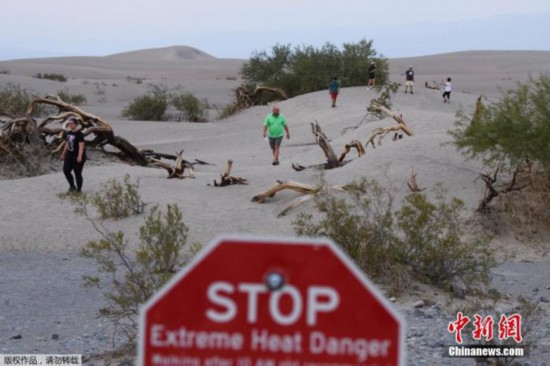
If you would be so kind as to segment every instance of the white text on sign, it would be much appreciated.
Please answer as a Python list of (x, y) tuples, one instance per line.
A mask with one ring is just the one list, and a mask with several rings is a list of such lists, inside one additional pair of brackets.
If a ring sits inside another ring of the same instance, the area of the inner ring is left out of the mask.
[[(247, 323), (253, 324), (257, 322), (259, 296), (269, 296), (269, 313), (274, 322), (280, 325), (288, 326), (297, 323), (305, 313), (307, 326), (313, 326), (317, 324), (319, 314), (335, 311), (339, 305), (340, 299), (338, 292), (333, 287), (323, 286), (309, 286), (303, 295), (295, 286), (288, 284), (277, 291), (269, 291), (263, 283), (242, 283), (235, 285), (228, 282), (220, 281), (211, 283), (207, 290), (208, 301), (224, 310), (210, 308), (206, 310), (206, 317), (213, 322), (222, 323), (230, 322), (237, 316), (238, 310), (233, 297), (240, 296), (247, 296)], [(291, 298), (292, 307), (288, 314), (283, 314), (280, 304), (283, 297)]]

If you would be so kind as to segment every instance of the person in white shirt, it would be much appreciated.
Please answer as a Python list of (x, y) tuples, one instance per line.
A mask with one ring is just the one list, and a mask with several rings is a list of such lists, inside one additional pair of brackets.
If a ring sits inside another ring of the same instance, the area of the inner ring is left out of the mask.
[(443, 96), (443, 102), (446, 103), (450, 103), (450, 98), (452, 86), (451, 88), (451, 78), (449, 77), (444, 85), (444, 92), (442, 96)]

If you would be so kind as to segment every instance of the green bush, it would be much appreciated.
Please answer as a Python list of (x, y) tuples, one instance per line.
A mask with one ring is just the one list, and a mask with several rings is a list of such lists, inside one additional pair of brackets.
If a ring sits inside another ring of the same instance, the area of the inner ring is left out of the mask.
[(210, 106), (206, 98), (201, 100), (192, 93), (187, 92), (172, 97), (172, 104), (182, 115), (183, 119), (188, 121), (195, 122), (204, 122), (207, 120), (208, 110)]
[(108, 275), (107, 277), (89, 276), (83, 277), (85, 287), (97, 287), (104, 290), (104, 294), (107, 299), (107, 305), (100, 310), (100, 316), (110, 320), (114, 323), (116, 329), (122, 332), (128, 339), (129, 345), (134, 342), (137, 332), (137, 326), (140, 307), (154, 294), (179, 270), (187, 263), (189, 259), (197, 250), (197, 246), (191, 246), (186, 254), (188, 229), (183, 221), (181, 211), (176, 204), (168, 204), (164, 213), (159, 210), (158, 206), (154, 206), (142, 225), (139, 229), (139, 242), (135, 248), (127, 243), (124, 233), (120, 231), (114, 232), (106, 232), (99, 230), (102, 238), (97, 241), (90, 241), (81, 250), (81, 255), (94, 260), (99, 267), (99, 271)]
[(478, 281), (487, 282), (490, 268), (495, 265), (494, 259), (485, 241), (475, 237), (465, 240), (464, 223), (460, 216), (464, 209), (464, 205), (462, 201), (456, 198), (447, 201), (442, 191), (438, 191), (435, 202), (430, 202), (424, 194), (411, 194), (406, 197), (401, 209), (396, 212), (396, 225), (402, 235), (398, 241), (400, 261), (409, 265), (414, 272), (436, 286), (449, 288), (455, 280), (468, 285)]
[(146, 94), (137, 98), (128, 106), (122, 111), (122, 116), (133, 120), (154, 121), (161, 121), (165, 119), (165, 115), (170, 105), (170, 95), (167, 88), (162, 85), (160, 86), (152, 86), (151, 90)]
[(68, 80), (63, 74), (51, 73), (47, 73), (41, 74), (43, 73), (38, 73), (34, 75), (34, 77), (40, 79), (44, 79), (56, 81), (61, 82), (65, 82)]
[(315, 206), (317, 221), (312, 214), (300, 214), (293, 224), (296, 234), (301, 235), (330, 237), (344, 249), (369, 276), (388, 286), (391, 292), (399, 293), (408, 287), (413, 278), (451, 291), (451, 286), (458, 284), (468, 287), (487, 281), (489, 269), (495, 264), (491, 253), (479, 238), (466, 238), (464, 223), (460, 215), (463, 209), (462, 203), (457, 198), (448, 203), (440, 192), (434, 202), (430, 202), (424, 194), (415, 193), (407, 196), (400, 210), (395, 210), (391, 193), (374, 182), (363, 179), (350, 190), (346, 197), (340, 198), (327, 191), (317, 195)]
[(122, 183), (114, 179), (109, 180), (105, 183), (100, 191), (90, 197), (90, 201), (98, 210), (102, 219), (110, 218), (115, 219), (125, 218), (131, 215), (135, 215), (143, 213), (145, 207), (145, 203), (141, 199), (139, 192), (139, 179), (134, 183), (130, 182), (130, 177), (127, 173), (123, 179)]
[(362, 40), (357, 43), (344, 43), (341, 49), (330, 43), (326, 43), (322, 48), (316, 48), (312, 46), (299, 46), (292, 49), (290, 45), (275, 45), (269, 54), (264, 51), (254, 53), (248, 62), (243, 65), (241, 72), (246, 84), (259, 84), (284, 89), (290, 97), (315, 91), (326, 89), (330, 80), (333, 76), (338, 75), (343, 86), (353, 86), (366, 85), (368, 78), (368, 67), (373, 60), (377, 66), (377, 84), (381, 85), (387, 82), (388, 76), (388, 63), (386, 59), (376, 53), (371, 41)]
[(546, 238), (550, 224), (550, 150), (548, 142), (550, 138), (550, 76), (543, 75), (504, 93), (499, 101), (485, 106), (480, 97), (471, 116), (462, 110), (458, 112), (455, 127), (450, 133), (454, 139), (455, 146), (470, 158), (480, 158), (490, 167), (496, 166), (501, 175), (491, 174), (490, 180), (484, 180), (487, 187), (486, 194), (477, 210), (485, 214), (486, 223), (494, 227), (511, 229), (522, 236), (540, 235)]
[(70, 94), (70, 93), (67, 88), (64, 90), (59, 90), (57, 94), (60, 99), (67, 103), (75, 105), (79, 105), (87, 103), (87, 99), (85, 95), (81, 94)]
[(223, 107), (221, 111), (219, 111), (218, 119), (222, 119), (227, 118), (239, 112), (242, 109), (235, 103), (230, 103)]
[(480, 157), (484, 159), (487, 164), (491, 165), (497, 162), (502, 162), (509, 166), (514, 166), (527, 160), (540, 163), (548, 169), (550, 165), (550, 150), (547, 145), (550, 140), (550, 77), (545, 75), (537, 79), (531, 79), (528, 83), (519, 85), (516, 89), (505, 92), (499, 101), (490, 105), (478, 104), (476, 111), (471, 118), (463, 110), (458, 113), (455, 129), (450, 132), (454, 139), (455, 145), (468, 156), (473, 158)]
[(27, 108), (32, 100), (31, 93), (25, 89), (23, 89), (18, 85), (9, 83), (0, 90), (0, 113), (10, 115), (16, 117), (20, 117), (25, 115)]

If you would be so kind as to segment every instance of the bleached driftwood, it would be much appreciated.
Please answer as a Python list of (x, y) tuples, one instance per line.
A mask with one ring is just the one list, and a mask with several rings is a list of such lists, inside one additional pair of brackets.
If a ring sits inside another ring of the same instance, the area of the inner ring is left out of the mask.
[(378, 138), (377, 145), (381, 145), (383, 139), (388, 133), (393, 132), (402, 132), (409, 136), (413, 136), (414, 134), (412, 130), (408, 127), (405, 121), (402, 116), (396, 114), (390, 110), (383, 106), (375, 103), (371, 104), (371, 108), (384, 114), (394, 119), (397, 123), (396, 125), (388, 127), (374, 129), (373, 131), (367, 140), (365, 146), (371, 145), (375, 149), (375, 139)]
[(277, 185), (276, 185), (261, 193), (253, 197), (251, 201), (258, 203), (263, 203), (269, 198), (274, 197), (276, 193), (285, 190), (291, 190), (299, 193), (303, 195), (291, 201), (291, 203), (282, 211), (278, 215), (278, 217), (285, 216), (288, 212), (304, 203), (325, 191), (330, 190), (346, 191), (353, 189), (354, 185), (342, 185), (320, 186), (316, 186), (290, 181), (285, 181), (277, 180)]
[(245, 178), (232, 176), (231, 173), (233, 162), (232, 160), (228, 160), (225, 172), (220, 174), (220, 180), (219, 184), (215, 179), (214, 182), (214, 186), (217, 187), (222, 187), (230, 185), (234, 185), (239, 184), (244, 185), (248, 184), (247, 180)]

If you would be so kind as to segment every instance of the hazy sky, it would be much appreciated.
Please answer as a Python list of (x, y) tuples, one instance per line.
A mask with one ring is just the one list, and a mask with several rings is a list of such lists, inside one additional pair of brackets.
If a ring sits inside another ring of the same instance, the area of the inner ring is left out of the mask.
[(268, 49), (275, 43), (309, 44), (320, 45), (327, 41), (337, 44), (344, 42), (355, 42), (363, 38), (374, 39), (376, 49), (390, 57), (418, 55), (472, 49), (550, 49), (550, 0), (463, 0), (457, 1), (425, 0), (174, 0), (3, 0), (0, 16), (0, 31), (2, 35), (0, 46), (0, 59), (60, 55), (103, 55), (137, 49), (175, 45), (190, 45), (219, 57), (247, 58), (253, 50)]

